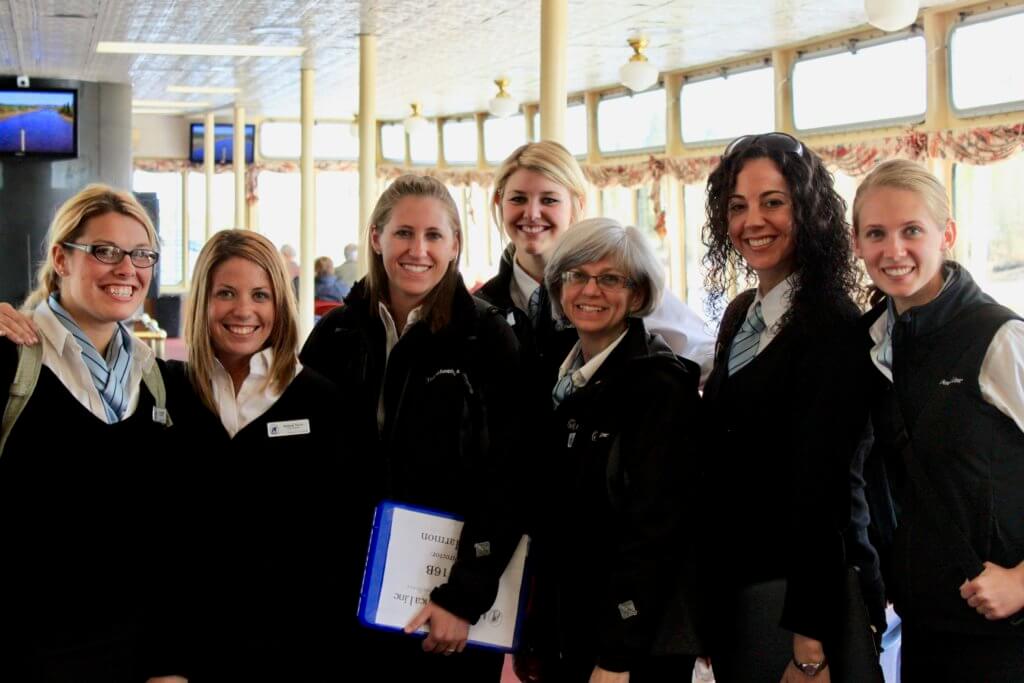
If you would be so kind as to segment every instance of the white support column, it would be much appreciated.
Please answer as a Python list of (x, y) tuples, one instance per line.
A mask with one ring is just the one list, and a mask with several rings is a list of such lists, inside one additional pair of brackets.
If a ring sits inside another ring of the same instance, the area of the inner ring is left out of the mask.
[(568, 0), (541, 0), (541, 93), (540, 98), (541, 140), (551, 140), (565, 144), (565, 123), (567, 104), (567, 36)]
[(214, 134), (215, 124), (214, 114), (210, 112), (204, 116), (204, 150), (203, 155), (206, 193), (205, 202), (205, 236), (207, 240), (214, 234), (213, 220), (213, 187), (215, 168), (215, 138)]
[(792, 104), (790, 76), (795, 58), (795, 50), (788, 50), (778, 49), (772, 51), (772, 62), (774, 74), (775, 114), (775, 130), (791, 134), (796, 133)]
[[(367, 230), (377, 196), (377, 179), (376, 175), (377, 153), (377, 126), (375, 100), (376, 96), (375, 80), (376, 76), (376, 36), (368, 34), (360, 34), (359, 135), (359, 235)], [(369, 254), (363, 253), (366, 247), (360, 243), (359, 276), (365, 275), (369, 260)]]
[(234, 196), (234, 228), (243, 229), (248, 228), (246, 205), (246, 194), (245, 190), (246, 184), (245, 141), (245, 109), (237, 105), (234, 107), (233, 144)]
[(314, 314), (314, 274), (313, 263), (315, 259), (316, 238), (315, 203), (315, 177), (313, 151), (314, 99), (314, 89), (315, 69), (304, 67), (301, 70), (301, 146), (300, 169), (301, 185), (300, 238), (299, 313), (299, 326), (300, 340), (304, 340), (312, 329)]

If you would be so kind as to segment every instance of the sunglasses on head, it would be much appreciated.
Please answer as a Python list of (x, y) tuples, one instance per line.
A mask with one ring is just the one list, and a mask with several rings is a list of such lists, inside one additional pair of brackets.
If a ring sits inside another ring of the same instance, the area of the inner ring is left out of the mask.
[(744, 150), (755, 144), (760, 144), (769, 149), (792, 153), (802, 158), (804, 154), (804, 146), (798, 139), (785, 133), (776, 132), (762, 134), (746, 135), (736, 138), (726, 148), (723, 154), (723, 158)]

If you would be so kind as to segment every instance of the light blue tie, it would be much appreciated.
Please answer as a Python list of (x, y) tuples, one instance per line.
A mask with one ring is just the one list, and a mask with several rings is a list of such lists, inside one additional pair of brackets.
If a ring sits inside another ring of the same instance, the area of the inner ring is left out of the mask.
[(762, 314), (762, 302), (757, 302), (736, 335), (733, 340), (728, 363), (728, 369), (730, 377), (751, 362), (757, 354), (761, 334), (766, 328), (766, 324)]
[(542, 308), (542, 305), (547, 303), (546, 291), (544, 285), (539, 285), (531, 294), (528, 301), (528, 316), (535, 325)]
[(56, 296), (51, 294), (48, 300), (49, 307), (61, 323), (75, 338), (82, 350), (82, 357), (90, 373), (103, 404), (110, 424), (117, 423), (122, 419), (128, 404), (128, 394), (127, 387), (132, 358), (132, 349), (129, 335), (122, 324), (118, 323), (113, 336), (109, 342), (106, 357), (102, 356), (88, 337), (71, 316), (60, 304)]

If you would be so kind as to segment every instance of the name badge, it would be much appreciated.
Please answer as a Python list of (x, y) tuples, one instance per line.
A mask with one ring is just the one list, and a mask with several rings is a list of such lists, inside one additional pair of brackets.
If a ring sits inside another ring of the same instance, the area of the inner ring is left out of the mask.
[(267, 424), (268, 437), (283, 437), (310, 434), (310, 424), (308, 419), (301, 419), (299, 420), (272, 422)]
[(170, 420), (168, 411), (164, 408), (160, 408), (154, 406), (152, 410), (152, 420), (156, 423), (168, 426), (170, 425)]

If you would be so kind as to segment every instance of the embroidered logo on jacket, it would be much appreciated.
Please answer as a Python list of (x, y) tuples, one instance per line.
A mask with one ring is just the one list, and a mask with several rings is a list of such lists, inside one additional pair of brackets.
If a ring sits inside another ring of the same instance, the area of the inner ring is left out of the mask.
[(940, 381), (940, 385), (945, 386), (960, 384), (963, 382), (963, 379), (958, 377), (953, 377), (949, 379), (944, 379)]

